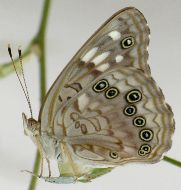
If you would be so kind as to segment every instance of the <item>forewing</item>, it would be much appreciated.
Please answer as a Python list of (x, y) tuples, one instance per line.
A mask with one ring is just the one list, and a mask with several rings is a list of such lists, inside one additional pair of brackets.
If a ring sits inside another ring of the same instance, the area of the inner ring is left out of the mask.
[(45, 131), (48, 127), (52, 127), (54, 115), (61, 106), (66, 103), (66, 101), (72, 97), (88, 85), (92, 81), (96, 79), (100, 74), (109, 70), (118, 65), (135, 67), (142, 70), (146, 75), (150, 75), (150, 71), (147, 62), (148, 55), (147, 48), (149, 41), (149, 29), (146, 21), (143, 15), (137, 9), (130, 7), (120, 11), (115, 14), (103, 24), (83, 46), (77, 53), (63, 71), (58, 77), (50, 89), (43, 105), (39, 116), (39, 120), (41, 120), (41, 128)]
[(132, 161), (156, 162), (161, 158), (162, 154), (170, 148), (171, 144), (171, 139), (174, 129), (174, 125), (173, 114), (169, 106), (165, 102), (165, 100), (161, 90), (157, 86), (153, 79), (144, 74), (140, 70), (132, 68), (119, 66), (105, 73), (100, 76), (74, 97), (55, 114), (53, 132), (60, 139), (64, 139), (61, 143), (65, 143), (71, 153), (71, 156), (76, 160), (83, 159), (84, 161), (103, 164), (120, 164)]

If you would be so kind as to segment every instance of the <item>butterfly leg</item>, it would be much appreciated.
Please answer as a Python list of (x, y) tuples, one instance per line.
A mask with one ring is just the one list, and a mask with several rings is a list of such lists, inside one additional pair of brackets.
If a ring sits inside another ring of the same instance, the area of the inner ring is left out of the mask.
[(49, 177), (51, 177), (51, 170), (50, 166), (50, 162), (46, 157), (46, 159), (48, 166)]
[(40, 154), (41, 160), (41, 168), (39, 176), (41, 178), (43, 174), (43, 168), (44, 160), (42, 147), (39, 140), (39, 138), (37, 135), (36, 139), (36, 143)]
[(41, 165), (39, 177), (41, 178), (43, 174), (43, 166), (44, 160), (41, 154), (40, 153), (41, 159)]

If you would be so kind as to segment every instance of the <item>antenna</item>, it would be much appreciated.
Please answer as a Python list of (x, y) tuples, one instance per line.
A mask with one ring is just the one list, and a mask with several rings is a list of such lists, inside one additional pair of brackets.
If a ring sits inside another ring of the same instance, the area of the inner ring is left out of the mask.
[[(13, 64), (14, 69), (18, 78), (20, 84), (24, 94), (27, 101), (31, 116), (31, 118), (33, 118), (33, 114), (30, 100), (29, 95), (29, 94), (26, 82), (23, 68), (22, 61), (22, 55), (20, 47), (18, 49), (19, 60), (21, 69), (21, 71), (23, 78), (23, 83), (21, 80), (16, 68), (15, 63), (13, 58), (11, 48), (9, 43), (8, 46), (8, 52), (10, 57)], [(23, 85), (24, 82), (24, 87)]]

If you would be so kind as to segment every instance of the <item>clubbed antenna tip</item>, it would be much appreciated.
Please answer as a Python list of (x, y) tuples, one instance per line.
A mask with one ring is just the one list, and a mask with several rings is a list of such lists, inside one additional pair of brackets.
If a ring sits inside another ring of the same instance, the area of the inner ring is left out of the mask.
[(8, 52), (10, 56), (11, 60), (12, 58), (12, 53), (10, 44), (8, 44)]
[(21, 46), (19, 46), (18, 49), (19, 58), (23, 57), (22, 56), (22, 53)]

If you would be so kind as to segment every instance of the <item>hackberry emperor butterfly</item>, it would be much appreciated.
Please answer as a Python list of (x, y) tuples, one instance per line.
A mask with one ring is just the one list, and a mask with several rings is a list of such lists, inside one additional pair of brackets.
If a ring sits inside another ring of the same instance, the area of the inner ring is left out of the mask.
[[(148, 55), (147, 48), (149, 41), (149, 34), (150, 32), (144, 17), (137, 9), (130, 7), (118, 12), (107, 21), (103, 25), (83, 46), (73, 58), (56, 80), (50, 89), (41, 108), (38, 121), (32, 118), (28, 119), (23, 115), (25, 133), (29, 136), (37, 146), (42, 156), (42, 160), (46, 159), (49, 166), (49, 177), (42, 177), (42, 171), (40, 177), (50, 182), (61, 183), (69, 183), (77, 181), (87, 182), (109, 171), (113, 168), (119, 165), (131, 162), (142, 162), (153, 163), (159, 161), (162, 156), (171, 146), (171, 137), (174, 131), (174, 125), (173, 114), (170, 107), (166, 103), (161, 90), (152, 78), (149, 67), (147, 63)], [(50, 159), (56, 159), (60, 173), (60, 177), (52, 177), (50, 171)]]

